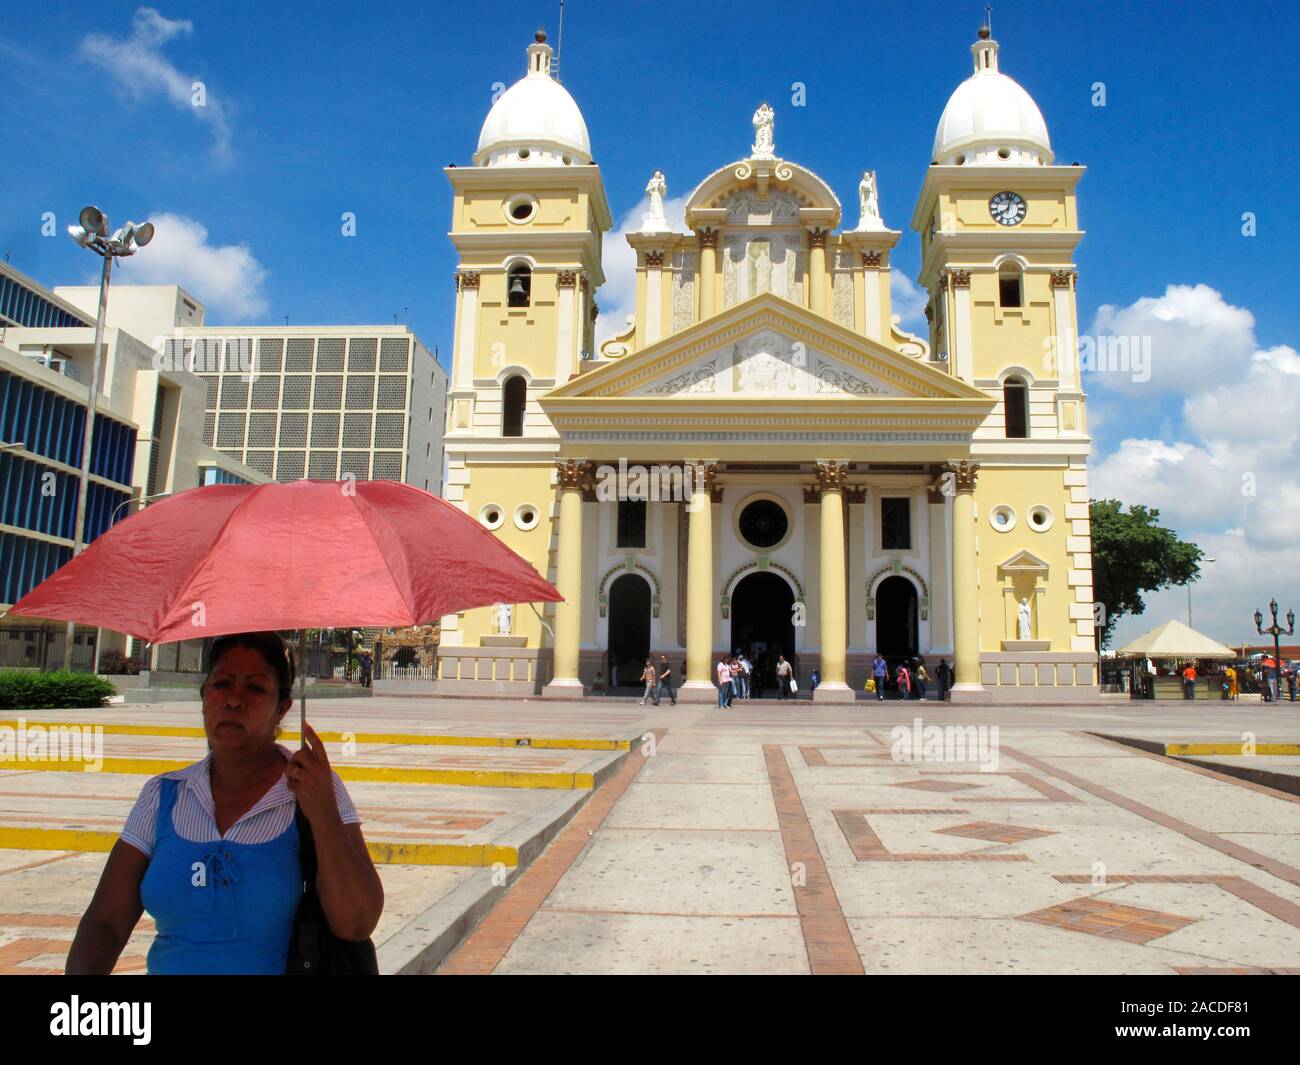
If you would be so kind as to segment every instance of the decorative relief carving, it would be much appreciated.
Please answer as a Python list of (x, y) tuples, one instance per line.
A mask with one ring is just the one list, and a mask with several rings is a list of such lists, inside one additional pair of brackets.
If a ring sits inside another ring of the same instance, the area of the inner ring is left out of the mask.
[(948, 289), (948, 275), (945, 273), (941, 273), (937, 280), (937, 290), (942, 293), (946, 293)]
[(651, 389), (648, 394), (655, 395), (701, 394), (717, 392), (717, 360), (709, 360), (708, 362), (672, 377)]
[(574, 288), (577, 282), (577, 272), (572, 270), (561, 270), (557, 272), (557, 286), (561, 288)]
[(814, 227), (808, 231), (808, 242), (810, 248), (825, 248), (827, 239), (828, 232), (825, 228), (819, 227)]
[(844, 492), (845, 498), (845, 502), (849, 504), (865, 504), (866, 500), (867, 490), (866, 486), (846, 486)]
[(862, 253), (861, 259), (863, 267), (870, 268), (878, 268), (881, 264), (882, 260), (882, 256), (881, 252), (872, 250)]
[(820, 490), (815, 486), (802, 486), (803, 498), (805, 504), (815, 504), (820, 502), (821, 496)]
[(664, 261), (664, 253), (659, 251), (647, 251), (645, 258), (646, 266), (650, 268), (662, 268)]
[(584, 293), (589, 292), (589, 280), (586, 273), (581, 273), (579, 276), (579, 282), (580, 290)]
[(817, 462), (813, 464), (813, 471), (817, 479), (817, 486), (821, 493), (843, 491), (845, 478), (848, 471), (848, 463), (825, 463)]
[(953, 288), (970, 288), (971, 271), (967, 270), (953, 270), (949, 272)]
[(724, 198), (719, 205), (727, 210), (727, 223), (745, 225), (764, 225), (798, 223), (801, 202), (792, 195), (784, 192), (774, 191), (766, 197), (760, 197), (753, 189), (741, 189)]
[(697, 254), (693, 252), (675, 252), (673, 259), (673, 327), (674, 331), (684, 328), (694, 321), (694, 301)]
[(556, 460), (557, 478), (558, 487), (562, 490), (583, 490), (591, 487), (594, 465), (589, 461), (570, 459)]
[(883, 389), (829, 362), (818, 359), (816, 373), (818, 382), (817, 391), (821, 394), (883, 395), (889, 394)]
[(463, 289), (478, 289), (480, 286), (480, 273), (477, 271), (461, 271), (456, 276), (458, 290)]
[(716, 248), (719, 236), (719, 229), (712, 227), (702, 227), (697, 233), (701, 248)]
[(832, 276), (832, 314), (833, 320), (847, 328), (853, 329), (853, 281), (851, 272), (836, 269)]
[(961, 461), (956, 463), (945, 463), (942, 468), (944, 474), (953, 474), (955, 490), (959, 492), (974, 492), (979, 468), (979, 464), (967, 461)]
[(1053, 271), (1051, 275), (1051, 287), (1055, 289), (1060, 288), (1067, 289), (1071, 287), (1072, 275), (1072, 271)]

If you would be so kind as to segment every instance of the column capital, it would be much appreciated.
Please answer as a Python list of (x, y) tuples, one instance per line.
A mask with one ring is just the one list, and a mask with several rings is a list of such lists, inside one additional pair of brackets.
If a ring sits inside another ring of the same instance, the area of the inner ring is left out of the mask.
[(980, 464), (968, 461), (955, 462), (943, 463), (942, 471), (944, 475), (951, 474), (954, 479), (954, 488), (957, 493), (970, 493), (974, 491)]
[(478, 289), (480, 285), (480, 273), (477, 271), (458, 271), (454, 276), (457, 291), (464, 289)]
[(558, 486), (563, 491), (583, 491), (590, 488), (593, 469), (593, 464), (589, 461), (570, 459), (556, 459), (556, 465)]
[(948, 287), (948, 274), (945, 272), (941, 272), (937, 279), (937, 291), (942, 293), (947, 291)]
[(1053, 271), (1051, 275), (1051, 287), (1054, 289), (1070, 289), (1077, 280), (1077, 272), (1066, 270)]
[(971, 270), (951, 270), (947, 272), (953, 288), (970, 288)]
[(846, 504), (865, 504), (866, 500), (867, 490), (866, 486), (846, 486), (844, 491)]
[(557, 286), (561, 288), (572, 288), (576, 286), (577, 282), (577, 271), (573, 270), (559, 270), (557, 273)]
[(882, 260), (882, 255), (880, 251), (870, 251), (862, 253), (861, 259), (863, 267), (870, 268), (880, 267)]
[(848, 464), (831, 462), (826, 463), (816, 462), (813, 466), (813, 471), (817, 481), (817, 488), (822, 492), (842, 492), (844, 488), (844, 483), (848, 470)]
[(815, 485), (806, 485), (802, 487), (804, 504), (816, 504), (820, 502), (821, 498), (821, 490)]
[(719, 235), (719, 230), (714, 227), (701, 227), (697, 232), (701, 248), (716, 248), (718, 243)]
[(809, 247), (815, 247), (825, 248), (827, 242), (828, 230), (821, 227), (814, 227), (808, 230)]
[(648, 251), (645, 255), (645, 262), (647, 267), (659, 269), (663, 267), (664, 263), (664, 252), (660, 251)]

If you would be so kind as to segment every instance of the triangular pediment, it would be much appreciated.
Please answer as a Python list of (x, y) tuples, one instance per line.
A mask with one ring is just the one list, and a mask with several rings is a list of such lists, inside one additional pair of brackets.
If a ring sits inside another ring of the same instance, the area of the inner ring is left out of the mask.
[(999, 565), (1000, 570), (1013, 573), (1019, 572), (1048, 573), (1049, 565), (1043, 560), (1027, 550), (1020, 550)]
[(700, 400), (830, 400), (978, 400), (991, 405), (987, 395), (946, 373), (867, 338), (772, 293), (765, 293), (551, 390), (542, 400), (606, 398)]

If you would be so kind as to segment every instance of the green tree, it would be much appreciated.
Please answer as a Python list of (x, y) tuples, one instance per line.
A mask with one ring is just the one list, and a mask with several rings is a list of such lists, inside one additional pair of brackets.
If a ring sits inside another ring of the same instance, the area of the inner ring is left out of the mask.
[(1099, 646), (1107, 645), (1115, 623), (1126, 613), (1141, 614), (1146, 609), (1141, 593), (1155, 591), (1173, 585), (1184, 585), (1198, 577), (1203, 552), (1196, 544), (1180, 541), (1175, 532), (1158, 524), (1159, 510), (1139, 505), (1130, 506), (1127, 513), (1119, 500), (1092, 500), (1090, 506), (1093, 564), (1094, 596), (1104, 609), (1098, 631)]

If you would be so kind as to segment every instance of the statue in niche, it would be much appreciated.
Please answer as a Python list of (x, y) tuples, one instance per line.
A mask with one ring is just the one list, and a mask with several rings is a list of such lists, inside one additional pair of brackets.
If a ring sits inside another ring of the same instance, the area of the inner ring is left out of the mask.
[(758, 107), (752, 119), (755, 130), (755, 142), (752, 147), (752, 158), (758, 158), (769, 159), (774, 158), (774, 110), (765, 102)]
[(649, 212), (644, 215), (642, 230), (646, 232), (665, 232), (669, 229), (664, 210), (664, 197), (667, 191), (666, 181), (661, 171), (656, 170), (647, 185), (645, 191), (649, 198)]
[(512, 606), (508, 604), (498, 604), (496, 609), (497, 627), (497, 631), (499, 635), (510, 635), (512, 631)]
[(860, 204), (860, 215), (859, 230), (883, 228), (883, 223), (879, 214), (878, 194), (876, 172), (874, 170), (864, 172), (859, 188)]
[(1031, 640), (1031, 609), (1028, 598), (1024, 597), (1020, 601), (1017, 610), (1018, 632), (1018, 638), (1022, 640)]
[(764, 240), (755, 240), (748, 243), (747, 254), (749, 262), (749, 297), (771, 291), (772, 262), (770, 241)]

